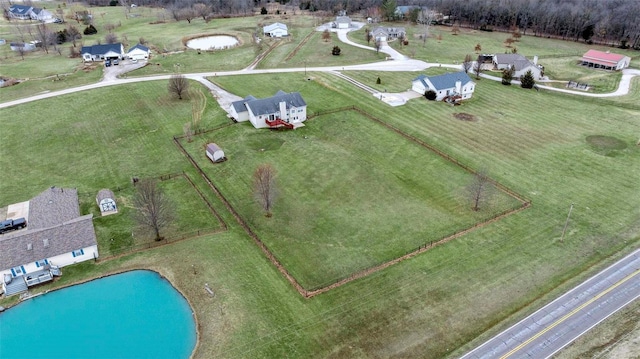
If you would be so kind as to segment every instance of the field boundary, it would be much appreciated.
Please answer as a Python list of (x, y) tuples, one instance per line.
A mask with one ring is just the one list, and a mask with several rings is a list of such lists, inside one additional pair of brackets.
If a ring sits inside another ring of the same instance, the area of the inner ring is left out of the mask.
[[(306, 289), (293, 277), (240, 215), (208, 176), (185, 149), (179, 141), (186, 136), (173, 136), (174, 142), (204, 179), (212, 190), (234, 217), (238, 223), (272, 263), (290, 283), (304, 298), (308, 299), (369, 275), (418, 255), (466, 234), (529, 208), (533, 202), (494, 179), (487, 179), (500, 190), (520, 202), (520, 206), (503, 211), (486, 220), (476, 223), (471, 226), (455, 232), (440, 239), (428, 242), (412, 250), (408, 251), (403, 255), (374, 266), (355, 272), (328, 285), (310, 289)], [(388, 124), (354, 105), (316, 112), (309, 116), (308, 120), (329, 114), (347, 111), (355, 111), (372, 121), (379, 124), (430, 151), (470, 173), (477, 174), (476, 170), (414, 136), (410, 135), (395, 127)]]
[(184, 172), (180, 173), (174, 173), (161, 175), (157, 177), (158, 180), (165, 181), (180, 177), (186, 180), (189, 185), (193, 188), (214, 216), (219, 222), (220, 228), (216, 229), (204, 229), (180, 234), (172, 238), (163, 238), (163, 240), (144, 243), (110, 251), (109, 255), (96, 258), (96, 262), (100, 262), (117, 258), (127, 254), (134, 253), (175, 243), (185, 240), (196, 238), (203, 236), (225, 232), (228, 230), (228, 226), (204, 195), (197, 187), (191, 178)]

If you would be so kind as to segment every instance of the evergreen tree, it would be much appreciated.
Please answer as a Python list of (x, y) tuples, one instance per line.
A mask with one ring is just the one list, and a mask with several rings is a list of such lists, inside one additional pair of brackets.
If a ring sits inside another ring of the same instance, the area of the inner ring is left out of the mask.
[(512, 67), (510, 67), (508, 68), (503, 70), (502, 73), (502, 84), (505, 85), (511, 85), (511, 80), (512, 82), (513, 78), (514, 71)]
[(534, 87), (535, 83), (535, 81), (532, 73), (531, 70), (530, 70), (525, 73), (525, 75), (521, 77), (521, 87), (524, 88), (530, 89)]

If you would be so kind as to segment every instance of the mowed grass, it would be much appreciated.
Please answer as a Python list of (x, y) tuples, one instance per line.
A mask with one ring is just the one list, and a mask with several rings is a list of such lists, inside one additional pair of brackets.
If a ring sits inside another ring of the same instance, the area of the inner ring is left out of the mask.
[[(423, 147), (373, 122), (355, 111), (344, 111), (311, 119), (304, 128), (294, 131), (258, 131), (245, 123), (214, 132), (188, 146), (224, 194), (276, 256), (306, 289), (313, 289), (328, 285), (353, 273), (396, 258), (423, 245), (438, 240), (509, 209), (519, 207), (519, 202), (494, 188), (488, 188), (492, 193), (491, 199), (481, 211), (475, 212), (466, 189), (474, 176)], [(273, 210), (273, 217), (266, 217), (258, 204), (253, 200), (252, 175), (257, 165), (270, 163), (277, 173), (277, 198)], [(202, 144), (208, 141), (222, 145), (229, 161), (212, 167), (202, 153)]]
[[(228, 232), (187, 241), (101, 263), (67, 267), (60, 281), (37, 289), (43, 290), (116, 271), (144, 267), (158, 270), (189, 298), (199, 322), (200, 344), (195, 357), (330, 358), (353, 357), (458, 357), (467, 349), (572, 286), (618, 255), (637, 247), (640, 238), (639, 179), (640, 157), (636, 144), (640, 130), (637, 86), (629, 97), (603, 100), (531, 91), (480, 79), (473, 99), (457, 107), (416, 99), (394, 109), (334, 76), (312, 72), (313, 81), (306, 81), (301, 74), (216, 78), (224, 87), (239, 95), (269, 96), (279, 89), (302, 92), (312, 113), (323, 109), (356, 104), (381, 119), (437, 147), (474, 168), (487, 167), (492, 177), (534, 200), (531, 208), (370, 276), (309, 300), (303, 300), (241, 230), (220, 203), (213, 203), (232, 227)], [(19, 202), (53, 184), (96, 190), (128, 182), (131, 175), (162, 174), (188, 168), (171, 142), (171, 135), (179, 134), (190, 113), (190, 105), (176, 101), (165, 107), (158, 101), (166, 95), (166, 81), (85, 92), (0, 110), (0, 122), (11, 130), (0, 133), (2, 153), (0, 165), (11, 170), (0, 172), (1, 203)], [(121, 149), (108, 156), (101, 151), (105, 141), (79, 148), (75, 143), (110, 135), (119, 122), (113, 118), (135, 118), (122, 134)], [(615, 158), (594, 152), (585, 138), (598, 135), (615, 137), (628, 144)], [(213, 127), (225, 122), (224, 114), (209, 102), (206, 122)], [(576, 203), (563, 243), (559, 241), (570, 203)], [(479, 120), (472, 122), (457, 121), (452, 115), (458, 112), (470, 113)], [(76, 121), (93, 127), (76, 142)], [(206, 282), (217, 292), (213, 299), (203, 290)], [(40, 129), (54, 133), (49, 138), (40, 134)], [(136, 123), (146, 126), (136, 131)]]

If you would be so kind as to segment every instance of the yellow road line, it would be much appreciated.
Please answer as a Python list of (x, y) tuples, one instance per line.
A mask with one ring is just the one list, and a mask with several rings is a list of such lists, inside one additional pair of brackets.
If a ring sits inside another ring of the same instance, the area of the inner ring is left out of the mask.
[(640, 269), (638, 269), (602, 292), (573, 310), (556, 321), (513, 349), (509, 352), (499, 358), (504, 359), (512, 355), (533, 341), (558, 325), (584, 308), (624, 283), (635, 276), (640, 273)]

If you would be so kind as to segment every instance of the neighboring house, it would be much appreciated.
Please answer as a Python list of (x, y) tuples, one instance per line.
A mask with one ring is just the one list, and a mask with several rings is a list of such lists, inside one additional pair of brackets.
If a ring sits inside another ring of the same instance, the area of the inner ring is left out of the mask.
[(263, 99), (258, 99), (252, 96), (249, 96), (242, 100), (236, 101), (231, 104), (229, 112), (231, 117), (239, 122), (246, 121), (250, 121), (255, 128), (274, 128), (278, 127), (295, 128), (303, 126), (302, 122), (307, 119), (306, 110), (307, 104), (298, 92), (286, 93), (282, 91), (278, 91), (274, 96)]
[(537, 64), (537, 56), (534, 56), (533, 62), (522, 55), (518, 54), (495, 54), (493, 57), (493, 64), (495, 69), (502, 70), (510, 68), (514, 69), (513, 78), (519, 78), (525, 75), (528, 70), (532, 72), (534, 79), (539, 80), (544, 76), (543, 67)]
[(36, 48), (36, 44), (32, 42), (28, 43), (16, 42), (11, 42), (10, 45), (10, 49), (13, 51), (34, 51)]
[(53, 275), (59, 274), (57, 268), (76, 263), (97, 258), (98, 254), (97, 242), (92, 220), (92, 214), (81, 216), (79, 208), (77, 189), (72, 189), (51, 187), (29, 201), (7, 207), (9, 213), (15, 212), (12, 206), (20, 208), (27, 221), (27, 227), (21, 230), (10, 232), (0, 235), (0, 277), (5, 294), (10, 295), (26, 291), (28, 287), (46, 281), (51, 280)]
[(125, 56), (123, 45), (120, 43), (113, 43), (115, 44), (110, 44), (87, 46), (82, 46), (81, 53), (82, 57), (85, 62), (94, 61), (101, 61), (107, 59), (121, 59)]
[(412, 90), (424, 95), (427, 91), (431, 90), (435, 92), (437, 101), (441, 101), (448, 97), (454, 97), (456, 101), (463, 100), (471, 98), (475, 88), (475, 84), (465, 72), (459, 72), (455, 73), (451, 73), (435, 76), (420, 75), (412, 81)]
[(264, 27), (263, 28), (263, 34), (266, 36), (279, 38), (280, 37), (288, 36), (288, 29), (286, 24), (278, 23), (273, 23), (275, 24), (268, 25)]
[(335, 21), (334, 21), (332, 25), (334, 28), (343, 29), (347, 29), (351, 27), (352, 22), (349, 16), (337, 16)]
[(584, 66), (595, 68), (599, 68), (609, 70), (621, 70), (628, 67), (630, 63), (631, 59), (629, 56), (625, 56), (620, 54), (610, 53), (609, 51), (605, 52), (594, 50), (588, 50), (583, 56), (580, 63)]
[(127, 57), (131, 59), (140, 60), (147, 60), (150, 56), (150, 49), (140, 44), (138, 44), (133, 47), (127, 52)]
[(40, 8), (36, 8), (31, 6), (21, 5), (10, 5), (8, 13), (9, 17), (14, 19), (27, 20), (32, 20), (47, 21), (53, 19), (53, 14), (46, 10)]
[(376, 27), (371, 33), (372, 37), (377, 41), (389, 41), (393, 39), (402, 38), (406, 36), (406, 32), (404, 27)]
[(103, 189), (98, 192), (96, 197), (96, 201), (101, 212), (101, 216), (105, 216), (118, 213), (117, 205), (116, 205), (114, 193), (108, 189)]

